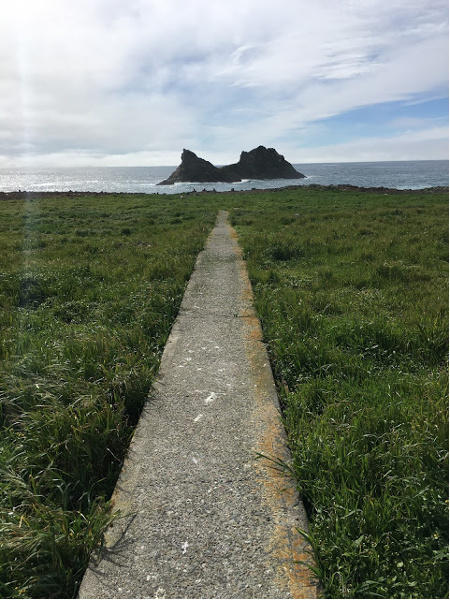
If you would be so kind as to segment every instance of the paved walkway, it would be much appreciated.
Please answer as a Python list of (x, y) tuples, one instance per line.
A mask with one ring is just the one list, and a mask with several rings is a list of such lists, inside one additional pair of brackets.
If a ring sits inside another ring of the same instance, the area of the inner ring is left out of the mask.
[(80, 588), (80, 598), (316, 598), (317, 591), (308, 568), (297, 561), (309, 560), (308, 549), (296, 528), (307, 529), (306, 518), (294, 486), (265, 460), (256, 458), (258, 453), (288, 460), (284, 431), (280, 422), (279, 406), (267, 355), (261, 339), (260, 325), (252, 307), (252, 292), (234, 230), (228, 225), (226, 212), (221, 212), (205, 249), (200, 255), (164, 353), (159, 376), (139, 423), (114, 495), (114, 508), (120, 510), (121, 516), (110, 529), (99, 558), (93, 559)]

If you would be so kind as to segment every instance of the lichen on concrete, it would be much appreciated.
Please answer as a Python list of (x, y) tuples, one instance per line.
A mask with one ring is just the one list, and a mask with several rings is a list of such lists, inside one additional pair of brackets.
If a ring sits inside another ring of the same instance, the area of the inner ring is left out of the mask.
[(221, 212), (204, 251), (200, 254), (163, 356), (160, 372), (140, 420), (114, 495), (114, 505), (121, 513), (106, 537), (104, 546), (91, 563), (80, 589), (80, 598), (317, 598), (317, 584), (305, 563), (311, 560), (310, 549), (297, 530), (307, 528), (306, 517), (293, 482), (273, 467), (275, 463), (260, 456), (290, 461), (274, 384), (258, 321), (253, 309), (251, 288), (235, 233), (227, 222), (227, 213)]

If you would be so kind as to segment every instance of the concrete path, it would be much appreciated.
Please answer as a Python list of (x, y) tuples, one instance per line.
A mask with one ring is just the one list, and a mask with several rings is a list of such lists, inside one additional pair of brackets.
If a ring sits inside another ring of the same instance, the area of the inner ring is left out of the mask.
[(276, 392), (258, 320), (252, 307), (252, 292), (234, 230), (227, 224), (227, 213), (221, 212), (205, 249), (200, 255), (162, 359), (160, 374), (141, 417), (114, 495), (114, 509), (120, 510), (121, 516), (110, 529), (99, 557), (94, 557), (81, 585), (79, 598), (315, 598), (318, 591), (308, 568), (297, 561), (309, 561), (308, 548), (296, 528), (307, 529), (305, 513), (292, 483), (273, 468), (270, 462), (257, 457), (258, 453), (289, 460)]

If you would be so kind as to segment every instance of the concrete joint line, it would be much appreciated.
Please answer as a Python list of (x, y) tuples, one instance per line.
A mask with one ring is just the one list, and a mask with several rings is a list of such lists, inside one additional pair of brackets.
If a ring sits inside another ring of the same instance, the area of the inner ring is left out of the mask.
[(104, 545), (92, 560), (81, 585), (79, 598), (317, 598), (318, 586), (308, 565), (312, 564), (311, 549), (298, 531), (308, 529), (305, 512), (293, 481), (275, 467), (277, 460), (289, 465), (290, 459), (277, 396), (259, 322), (254, 312), (252, 291), (236, 234), (227, 221), (227, 212), (221, 211), (204, 250), (200, 254), (185, 293), (181, 309), (164, 350), (159, 374), (137, 427), (113, 497), (113, 507), (121, 513), (106, 535)]

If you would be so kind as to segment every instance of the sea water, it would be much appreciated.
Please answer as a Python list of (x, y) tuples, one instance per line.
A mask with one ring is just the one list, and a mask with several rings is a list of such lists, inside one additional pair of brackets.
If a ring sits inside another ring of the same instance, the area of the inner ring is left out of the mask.
[(159, 182), (167, 178), (174, 170), (176, 166), (160, 167), (119, 167), (32, 169), (27, 170), (11, 169), (0, 169), (0, 191), (6, 192), (17, 191), (71, 191), (147, 193), (171, 194), (192, 191), (211, 190), (222, 191), (277, 188), (292, 185), (303, 185), (314, 184), (327, 185), (348, 184), (363, 187), (384, 187), (402, 189), (416, 189), (449, 185), (449, 163), (445, 160), (409, 161), (295, 164), (295, 168), (307, 177), (303, 180), (247, 180), (230, 184), (226, 183), (180, 183), (168, 186), (159, 186)]

